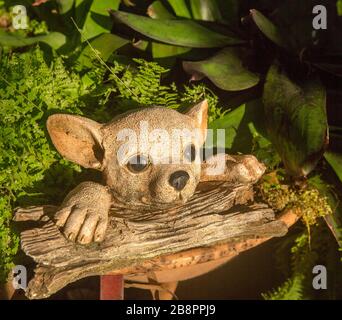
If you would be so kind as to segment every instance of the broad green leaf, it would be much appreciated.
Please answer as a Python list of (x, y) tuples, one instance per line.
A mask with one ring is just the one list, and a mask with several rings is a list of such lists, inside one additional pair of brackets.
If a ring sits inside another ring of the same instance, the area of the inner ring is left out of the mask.
[(246, 69), (243, 65), (237, 48), (224, 48), (212, 57), (206, 60), (194, 62), (186, 61), (188, 62), (183, 62), (183, 66), (186, 72), (192, 74), (194, 80), (200, 79), (204, 76), (208, 77), (216, 86), (224, 90), (233, 91), (237, 91), (247, 89), (256, 85), (259, 81), (259, 76)]
[(191, 20), (185, 20), (171, 19), (167, 20), (153, 19), (146, 17), (129, 13), (118, 11), (111, 11), (112, 14), (116, 21), (124, 24), (136, 31), (152, 39), (166, 43), (171, 44), (188, 47), (199, 48), (205, 48), (222, 47), (228, 45), (237, 44), (242, 42), (241, 40), (218, 33), (204, 27)]
[[(327, 6), (328, 14), (328, 26), (327, 30), (314, 30), (312, 25), (314, 17), (318, 15), (313, 13), (313, 7), (318, 3), (314, 0), (306, 0), (304, 1), (281, 1), (277, 8), (272, 15), (272, 19), (276, 24), (278, 29), (281, 30), (282, 34), (286, 39), (287, 48), (291, 51), (301, 55), (306, 48), (315, 48), (314, 52), (324, 52), (324, 54), (320, 54), (317, 56), (327, 56), (328, 54), (341, 51), (342, 42), (342, 38), (335, 35), (340, 32), (340, 27), (338, 25), (334, 26), (333, 20), (339, 17), (332, 18), (335, 14), (333, 6)], [(315, 54), (309, 57), (314, 59)], [(332, 1), (326, 1), (327, 4)], [(332, 62), (333, 60), (328, 61), (326, 62)], [(329, 26), (329, 21), (331, 22)]]
[(75, 0), (75, 20), (78, 27), (82, 29), (85, 22), (88, 16), (89, 11), (92, 4), (93, 0)]
[(171, 19), (175, 17), (165, 8), (165, 7), (162, 3), (162, 2), (158, 0), (159, 1), (155, 1), (148, 7), (147, 12), (147, 13), (151, 18), (156, 19)]
[(337, 10), (338, 15), (341, 16), (342, 16), (342, 0), (337, 0), (336, 4)]
[(209, 124), (209, 128), (214, 130), (214, 143), (212, 146), (209, 140), (207, 143), (209, 148), (218, 145), (216, 132), (215, 134), (216, 129), (225, 129), (225, 148), (229, 150), (229, 152), (235, 153), (239, 152), (246, 153), (250, 153), (253, 151), (254, 139), (257, 135), (260, 139), (261, 148), (267, 146), (270, 142), (265, 138), (264, 117), (262, 106), (259, 101), (256, 100), (242, 105), (227, 113), (221, 118), (213, 121)]
[(118, 9), (120, 4), (120, 0), (109, 0), (105, 1), (101, 0), (93, 0), (88, 13), (84, 24), (82, 30), (83, 40), (93, 38), (103, 33), (107, 33), (111, 31), (112, 25), (112, 21), (109, 15), (109, 9)]
[(95, 54), (93, 49), (97, 51), (102, 59), (105, 61), (107, 61), (111, 54), (115, 51), (130, 42), (129, 41), (114, 34), (104, 33), (91, 41), (90, 44), (85, 47), (78, 59), (80, 63), (88, 67), (92, 66), (92, 59), (95, 59)]
[(150, 43), (149, 41), (143, 40), (139, 40), (135, 42), (133, 42), (133, 47), (137, 48), (138, 49), (143, 51), (147, 50), (148, 46), (149, 48)]
[(342, 155), (340, 154), (335, 153), (331, 152), (325, 152), (324, 155), (325, 158), (330, 165), (333, 169), (336, 174), (342, 183)]
[(188, 8), (185, 0), (167, 0), (174, 11), (176, 15), (176, 16), (180, 17), (192, 19), (191, 14)]
[[(209, 124), (209, 129), (225, 129), (225, 148), (230, 150), (234, 149), (233, 148), (234, 141), (237, 136), (238, 130), (241, 123), (243, 119), (245, 112), (245, 105), (241, 105), (241, 106), (227, 113), (226, 115), (219, 119), (215, 120)], [(246, 141), (240, 145), (242, 149), (249, 143), (249, 136)], [(216, 135), (215, 133), (214, 138), (214, 145), (212, 146), (217, 146)], [(212, 147), (210, 144), (206, 147)]]
[(162, 43), (152, 41), (138, 40), (138, 41), (133, 43), (133, 46), (138, 49), (142, 51), (151, 51), (152, 55), (152, 57), (156, 59), (163, 58), (167, 58), (176, 57), (180, 55), (184, 54), (190, 51), (191, 49), (192, 48), (176, 46)]
[(62, 14), (64, 14), (72, 9), (73, 6), (75, 1), (73, 0), (56, 0), (59, 9), (59, 13)]
[[(31, 6), (33, 1), (24, 0), (22, 1), (18, 1), (17, 4), (21, 4), (25, 6), (29, 15), (34, 14), (34, 16), (38, 18), (39, 21), (45, 21), (48, 27), (48, 30), (57, 30), (63, 33), (67, 27), (68, 23), (62, 19), (61, 20), (58, 14), (54, 13), (52, 9), (54, 5), (51, 2), (51, 5), (49, 4), (41, 6)], [(8, 7), (12, 6), (17, 3), (13, 3), (14, 1), (10, 1), (6, 1)]]
[(220, 14), (221, 14), (224, 21), (220, 21), (222, 22), (226, 22), (231, 25), (237, 25), (239, 22), (239, 1), (241, 0), (216, 0), (217, 4), (220, 9)]
[[(152, 57), (156, 59), (161, 58), (175, 57), (185, 53), (191, 50), (190, 48), (171, 45), (169, 44), (165, 44), (157, 42), (151, 42), (152, 53)], [(170, 19), (175, 18), (163, 5), (160, 1), (154, 1), (148, 8), (147, 12), (150, 17), (154, 19)]]
[(190, 4), (193, 18), (198, 20), (211, 21), (221, 21), (222, 17), (218, 6), (216, 0), (209, 0), (211, 1), (203, 0), (190, 0)]
[(324, 148), (327, 143), (326, 93), (324, 88), (319, 81), (313, 80), (298, 84), (291, 81), (283, 72), (279, 71), (277, 65), (273, 65), (268, 72), (264, 88), (263, 99), (265, 109), (266, 121), (269, 130), (270, 138), (281, 157), (287, 170), (291, 175), (298, 176), (306, 176), (312, 171), (323, 154)]
[(176, 46), (156, 42), (152, 42), (152, 54), (153, 58), (160, 58), (175, 57), (183, 54), (188, 52), (192, 49), (191, 48)]
[(326, 197), (328, 202), (330, 206), (333, 211), (333, 213), (324, 217), (324, 219), (329, 228), (336, 240), (341, 249), (342, 247), (342, 207), (340, 199), (338, 198), (334, 189), (331, 185), (330, 181), (322, 180), (325, 179), (318, 175), (309, 178), (308, 181), (309, 185), (314, 187), (318, 189), (321, 195)]
[(136, 4), (134, 0), (121, 0), (122, 3), (127, 7), (134, 7)]
[(279, 29), (267, 18), (260, 12), (254, 9), (250, 10), (251, 15), (254, 21), (260, 30), (266, 37), (279, 46), (285, 48), (287, 47), (287, 45), (283, 35), (281, 33)]
[(48, 26), (48, 30), (57, 30), (65, 34), (67, 38), (67, 42), (65, 47), (63, 47), (63, 53), (69, 52), (73, 50), (79, 43), (80, 35), (77, 31), (74, 24), (70, 18), (76, 19), (75, 12), (75, 6), (76, 0), (56, 0), (56, 5), (58, 13), (59, 14), (51, 13), (52, 17), (44, 17), (40, 15), (40, 12), (43, 11), (47, 13), (51, 11), (43, 6), (42, 6), (38, 14), (39, 20), (43, 20), (47, 22)]
[(40, 42), (42, 42), (47, 44), (56, 50), (63, 46), (66, 41), (66, 37), (62, 33), (56, 32), (52, 32), (46, 35), (42, 35), (33, 37), (25, 37), (8, 33), (0, 30), (0, 45), (2, 46), (15, 47), (19, 47), (31, 45)]

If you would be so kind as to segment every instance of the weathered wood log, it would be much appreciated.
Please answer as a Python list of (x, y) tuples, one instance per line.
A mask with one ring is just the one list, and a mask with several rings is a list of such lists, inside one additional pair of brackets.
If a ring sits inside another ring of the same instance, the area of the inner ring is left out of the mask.
[(54, 223), (52, 217), (57, 208), (53, 206), (33, 207), (25, 209), (18, 209), (15, 214), (14, 220), (22, 223), (21, 246), (24, 252), (38, 263), (34, 275), (27, 288), (26, 295), (31, 299), (48, 297), (68, 284), (84, 277), (112, 273), (119, 270), (139, 269), (139, 266), (160, 256), (168, 255), (195, 248), (208, 247), (222, 243), (233, 243), (240, 239), (268, 238), (286, 235), (287, 227), (284, 222), (275, 220), (274, 212), (264, 204), (253, 203), (253, 190), (251, 185), (234, 185), (227, 183), (221, 183), (205, 182), (200, 184), (194, 196), (185, 204), (161, 210), (153, 210), (145, 206), (140, 206), (133, 209), (123, 204), (119, 204), (114, 207), (110, 217), (110, 225), (107, 230), (106, 237), (102, 243), (83, 246), (66, 240)]

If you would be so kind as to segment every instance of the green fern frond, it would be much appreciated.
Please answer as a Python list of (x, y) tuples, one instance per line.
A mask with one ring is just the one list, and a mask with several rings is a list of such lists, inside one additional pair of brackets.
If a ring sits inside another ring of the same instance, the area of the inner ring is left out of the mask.
[(304, 276), (301, 274), (299, 274), (290, 279), (288, 279), (285, 283), (275, 290), (273, 292), (265, 294), (262, 294), (262, 297), (266, 300), (302, 300), (303, 298), (303, 288)]
[[(10, 223), (14, 206), (19, 205), (24, 201), (27, 206), (32, 200), (31, 193), (35, 192), (45, 199), (39, 199), (39, 203), (50, 202), (66, 187), (73, 183), (74, 176), (73, 172), (78, 167), (63, 160), (50, 145), (47, 139), (45, 129), (45, 122), (47, 117), (52, 110), (58, 109), (64, 112), (80, 114), (82, 105), (80, 98), (83, 93), (83, 86), (78, 76), (67, 71), (64, 66), (61, 58), (54, 58), (50, 66), (44, 60), (43, 53), (37, 48), (24, 54), (3, 55), (0, 60), (0, 178), (0, 281), (5, 280), (8, 272), (12, 265), (12, 259), (18, 248), (18, 238), (10, 228)], [(63, 168), (62, 172), (50, 179), (46, 176), (53, 175), (55, 165)], [(44, 187), (38, 188), (44, 182)]]

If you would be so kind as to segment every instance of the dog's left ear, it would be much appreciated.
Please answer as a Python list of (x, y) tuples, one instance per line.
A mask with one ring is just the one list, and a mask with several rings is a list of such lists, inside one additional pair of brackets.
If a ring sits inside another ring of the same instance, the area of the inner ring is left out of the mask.
[(200, 130), (201, 134), (202, 144), (205, 142), (207, 133), (208, 112), (208, 103), (206, 99), (192, 107), (186, 114), (192, 118), (195, 122), (196, 127)]

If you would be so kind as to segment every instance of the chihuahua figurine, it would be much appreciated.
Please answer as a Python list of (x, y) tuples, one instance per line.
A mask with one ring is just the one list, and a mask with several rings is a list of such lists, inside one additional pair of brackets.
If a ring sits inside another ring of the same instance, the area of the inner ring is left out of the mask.
[[(264, 172), (265, 168), (254, 156), (246, 155), (233, 156), (223, 155), (224, 167), (219, 174), (213, 174), (219, 155), (213, 156), (206, 161), (201, 161), (200, 150), (206, 140), (208, 103), (204, 100), (190, 109), (187, 113), (183, 114), (171, 109), (160, 107), (148, 107), (120, 115), (106, 124), (100, 124), (92, 120), (79, 116), (64, 114), (54, 114), (47, 119), (47, 129), (54, 145), (60, 154), (67, 159), (84, 167), (100, 170), (103, 175), (103, 184), (92, 182), (83, 182), (68, 194), (55, 215), (55, 221), (67, 239), (83, 244), (102, 241), (105, 236), (110, 208), (116, 200), (134, 205), (139, 204), (154, 207), (163, 207), (186, 202), (194, 193), (199, 181), (230, 181), (238, 183), (255, 183)], [(181, 132), (187, 134), (174, 134)]]

